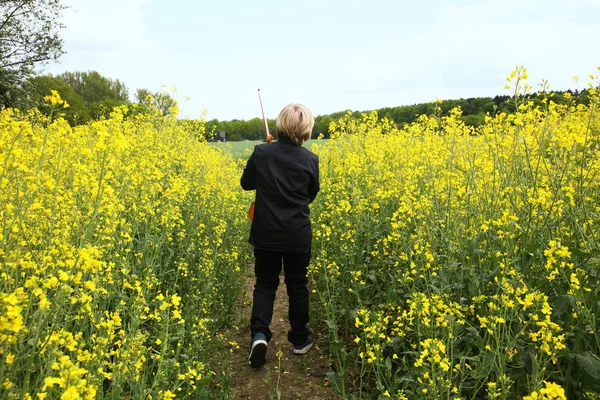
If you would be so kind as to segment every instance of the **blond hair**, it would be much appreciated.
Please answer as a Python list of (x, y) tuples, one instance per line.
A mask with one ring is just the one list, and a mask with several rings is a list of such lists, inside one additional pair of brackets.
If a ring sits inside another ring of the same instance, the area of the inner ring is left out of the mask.
[(276, 124), (278, 135), (281, 136), (288, 136), (293, 143), (300, 146), (310, 138), (314, 124), (314, 117), (310, 110), (305, 106), (301, 104), (289, 104), (280, 111)]

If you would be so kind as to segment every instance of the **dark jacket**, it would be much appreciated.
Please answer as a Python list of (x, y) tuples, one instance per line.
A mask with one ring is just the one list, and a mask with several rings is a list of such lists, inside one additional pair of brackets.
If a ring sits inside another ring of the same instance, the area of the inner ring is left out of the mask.
[(306, 148), (293, 144), (288, 137), (282, 135), (277, 142), (255, 146), (241, 178), (241, 185), (244, 190), (256, 190), (255, 208), (249, 241), (255, 248), (268, 250), (302, 252), (309, 250), (312, 238), (309, 204), (314, 200), (319, 190), (319, 176), (318, 157)]

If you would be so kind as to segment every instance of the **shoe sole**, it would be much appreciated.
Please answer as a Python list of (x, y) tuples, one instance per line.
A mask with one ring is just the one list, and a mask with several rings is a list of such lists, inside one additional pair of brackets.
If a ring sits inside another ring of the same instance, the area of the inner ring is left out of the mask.
[(299, 355), (303, 355), (307, 353), (312, 346), (313, 344), (311, 341), (311, 343), (304, 347), (305, 348), (299, 349), (294, 348), (293, 353)]
[(251, 367), (256, 368), (262, 367), (266, 363), (267, 343), (265, 340), (256, 340), (252, 345), (249, 361)]

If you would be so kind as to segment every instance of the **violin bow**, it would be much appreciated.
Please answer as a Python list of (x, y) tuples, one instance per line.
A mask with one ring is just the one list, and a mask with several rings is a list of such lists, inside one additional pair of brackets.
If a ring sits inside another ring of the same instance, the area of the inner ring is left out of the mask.
[(266, 135), (266, 139), (267, 143), (271, 143), (273, 139), (273, 137), (269, 132), (268, 124), (267, 120), (265, 116), (263, 105), (261, 97), (260, 88), (258, 90), (258, 95), (264, 124)]

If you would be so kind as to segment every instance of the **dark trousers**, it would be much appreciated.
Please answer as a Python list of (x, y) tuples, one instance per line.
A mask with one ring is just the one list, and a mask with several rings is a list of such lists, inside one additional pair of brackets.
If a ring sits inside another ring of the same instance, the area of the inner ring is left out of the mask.
[(274, 302), (279, 282), (283, 263), (286, 284), (289, 301), (289, 318), (291, 329), (288, 333), (288, 340), (295, 345), (303, 345), (310, 332), (307, 326), (309, 319), (309, 294), (307, 284), (307, 270), (311, 255), (310, 250), (304, 253), (294, 252), (283, 252), (254, 249), (256, 282), (253, 294), (253, 303), (251, 321), (251, 332), (252, 336), (260, 332), (264, 333), (270, 342), (272, 334), (269, 328), (272, 318)]

